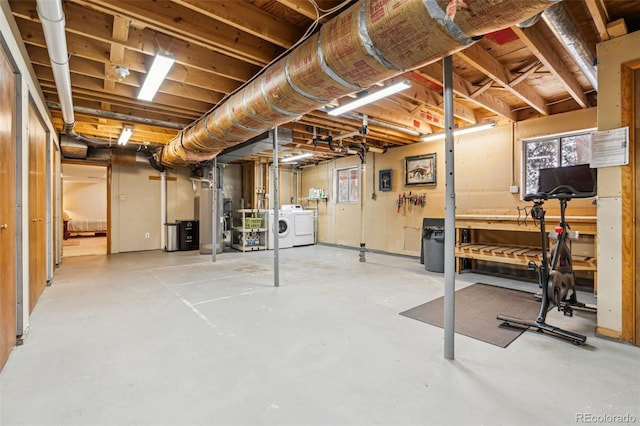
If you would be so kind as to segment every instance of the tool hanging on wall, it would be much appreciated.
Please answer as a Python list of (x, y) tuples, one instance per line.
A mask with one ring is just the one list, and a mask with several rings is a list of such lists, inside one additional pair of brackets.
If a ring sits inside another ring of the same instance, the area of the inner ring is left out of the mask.
[(410, 191), (408, 195), (404, 193), (398, 195), (398, 200), (396, 201), (397, 209), (397, 213), (399, 213), (401, 208), (407, 204), (416, 206), (425, 207), (426, 205), (426, 194), (414, 195)]

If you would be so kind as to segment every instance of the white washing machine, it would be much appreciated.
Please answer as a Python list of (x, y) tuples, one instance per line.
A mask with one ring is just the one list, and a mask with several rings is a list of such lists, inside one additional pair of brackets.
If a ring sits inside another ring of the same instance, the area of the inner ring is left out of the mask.
[(282, 207), (283, 211), (292, 215), (293, 219), (293, 247), (297, 246), (310, 245), (315, 243), (314, 211), (310, 210), (305, 210), (299, 205), (283, 205)]
[(268, 214), (267, 249), (275, 249), (274, 236), (278, 234), (279, 242), (279, 249), (293, 247), (293, 218), (290, 212), (279, 211), (279, 220), (277, 226), (274, 226), (274, 211), (270, 210)]

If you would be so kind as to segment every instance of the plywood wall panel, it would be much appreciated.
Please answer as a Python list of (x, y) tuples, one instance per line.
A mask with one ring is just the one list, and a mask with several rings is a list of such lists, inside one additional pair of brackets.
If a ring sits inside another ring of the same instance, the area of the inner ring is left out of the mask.
[[(420, 229), (424, 218), (444, 218), (445, 185), (444, 140), (388, 149), (386, 154), (368, 154), (366, 168), (365, 206), (366, 210), (366, 248), (393, 253), (420, 256), (419, 250), (414, 241), (405, 241), (408, 229)], [(540, 137), (592, 128), (596, 126), (596, 109), (592, 109), (534, 120), (530, 124), (519, 123), (513, 128), (509, 125), (501, 126), (487, 131), (455, 138), (456, 214), (470, 214), (489, 215), (494, 214), (517, 215), (517, 207), (529, 204), (520, 200), (520, 195), (510, 193), (510, 185), (520, 185), (521, 140), (525, 138)], [(335, 202), (335, 174), (338, 169), (359, 166), (358, 156), (351, 156), (304, 169), (301, 178), (301, 196), (306, 197), (310, 188), (323, 188), (329, 195), (329, 201), (318, 201), (318, 241), (357, 247), (360, 242), (360, 215), (359, 204), (348, 207)], [(405, 186), (405, 157), (436, 153), (436, 185)], [(595, 216), (597, 207), (589, 200), (572, 200), (568, 210), (570, 215)], [(392, 169), (392, 191), (378, 191), (378, 172), (383, 169)], [(425, 195), (427, 204), (423, 207), (404, 202), (398, 212), (397, 205), (398, 196)], [(557, 203), (549, 203), (550, 215), (557, 214)]]

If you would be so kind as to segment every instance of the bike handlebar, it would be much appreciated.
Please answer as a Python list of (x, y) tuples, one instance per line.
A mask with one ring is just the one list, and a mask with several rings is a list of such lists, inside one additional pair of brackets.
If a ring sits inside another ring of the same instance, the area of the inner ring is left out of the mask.
[(581, 192), (569, 185), (560, 185), (548, 192), (544, 193), (543, 192), (526, 194), (523, 198), (526, 201), (539, 200), (556, 199), (560, 199), (569, 200), (573, 198), (587, 198), (592, 197), (596, 195), (595, 193), (589, 193)]

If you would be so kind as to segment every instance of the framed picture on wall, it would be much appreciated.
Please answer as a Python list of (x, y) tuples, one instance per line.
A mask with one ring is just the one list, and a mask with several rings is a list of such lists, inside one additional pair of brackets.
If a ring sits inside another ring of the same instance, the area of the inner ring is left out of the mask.
[(405, 157), (405, 186), (418, 185), (436, 185), (436, 152), (424, 155)]
[(386, 169), (384, 170), (380, 170), (379, 173), (379, 191), (391, 191), (392, 187), (392, 170), (390, 169)]

